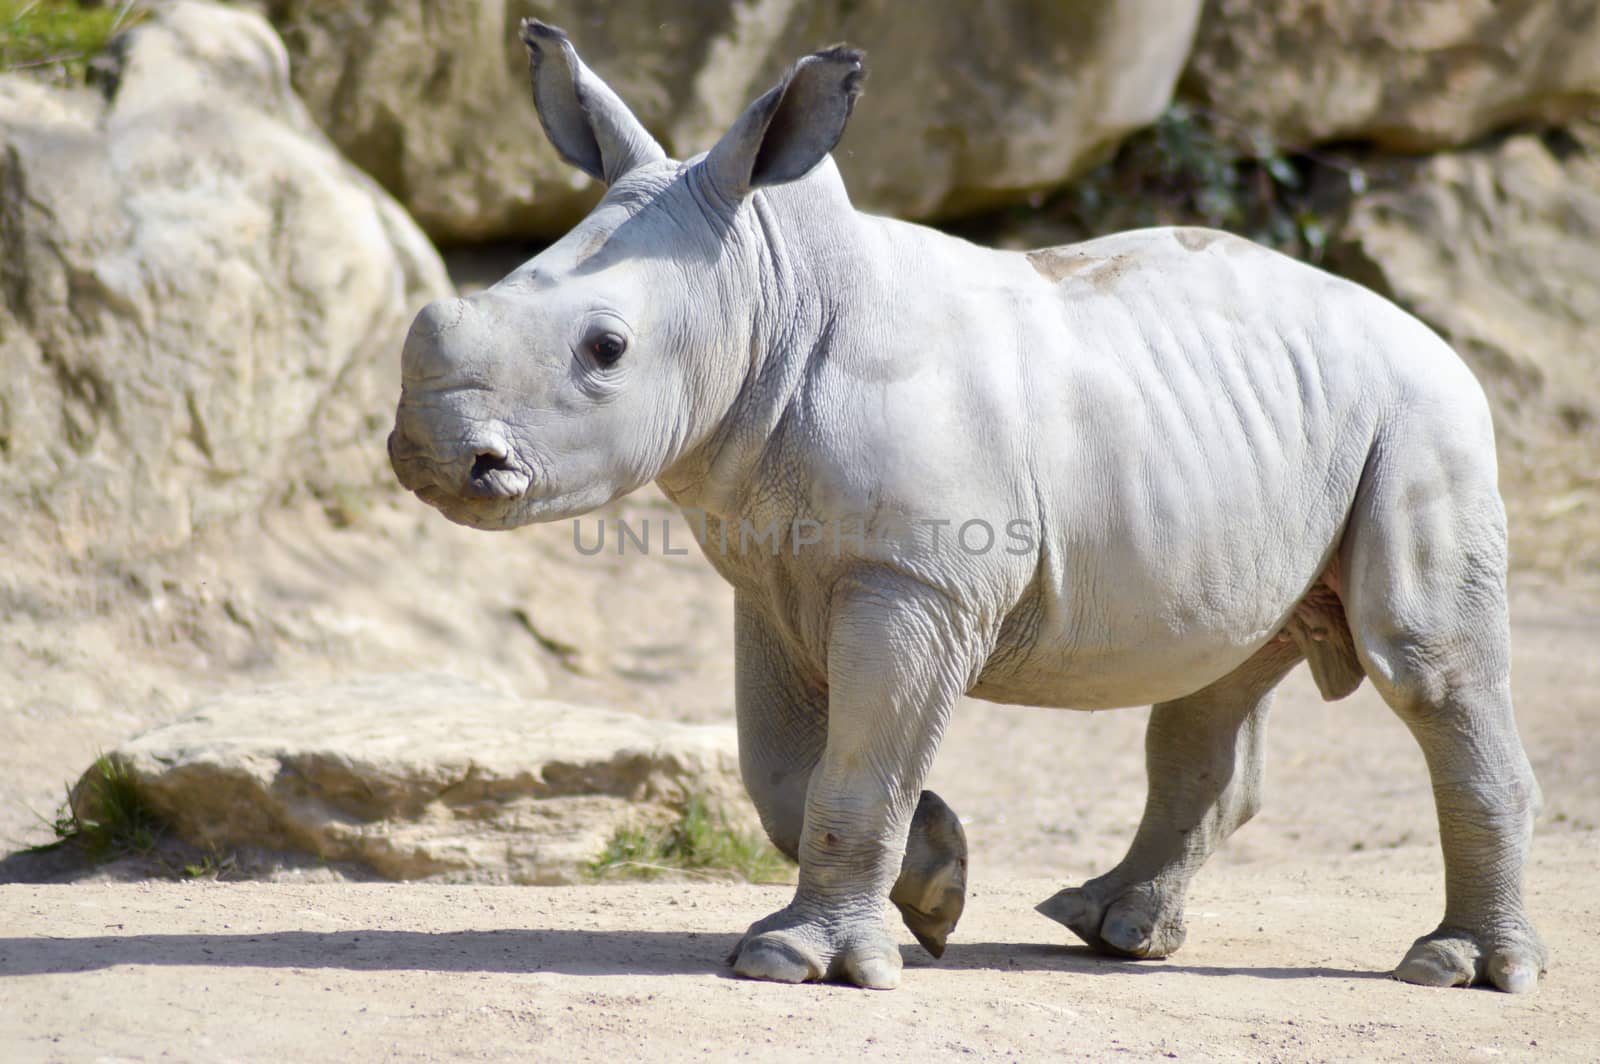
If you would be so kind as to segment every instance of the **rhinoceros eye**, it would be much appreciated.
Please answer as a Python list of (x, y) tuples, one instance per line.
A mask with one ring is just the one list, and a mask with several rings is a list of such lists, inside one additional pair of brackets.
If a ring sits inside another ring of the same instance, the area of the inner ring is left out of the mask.
[(615, 363), (625, 351), (627, 344), (625, 338), (614, 332), (598, 333), (589, 339), (587, 345), (590, 353), (599, 365), (608, 366)]

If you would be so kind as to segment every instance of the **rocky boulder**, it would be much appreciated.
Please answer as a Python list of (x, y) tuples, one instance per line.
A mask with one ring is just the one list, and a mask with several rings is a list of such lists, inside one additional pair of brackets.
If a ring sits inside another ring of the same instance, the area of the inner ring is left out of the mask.
[(1368, 170), (1374, 189), (1355, 201), (1331, 252), (1333, 268), (1392, 297), (1440, 331), (1471, 365), (1491, 397), (1501, 452), (1502, 486), (1512, 510), (1514, 563), (1556, 570), (1573, 563), (1600, 574), (1600, 451), (1595, 442), (1600, 431), (1600, 277), (1600, 126), (1579, 124), (1557, 133), (1515, 135), (1467, 151), (1440, 154), (1425, 160), (1373, 161)]
[(1600, 104), (1600, 0), (1419, 0), (1407, 3), (1361, 0), (1210, 0), (1203, 15), (1183, 83), (1183, 92), (1242, 127), (1269, 134), (1281, 144), (1299, 148), (1329, 140), (1365, 140), (1389, 150), (1412, 152), (1467, 144), (1486, 133), (1517, 122), (1559, 122)]
[(353, 160), (373, 174), (442, 242), (553, 236), (571, 225), (595, 199), (597, 189), (554, 156), (539, 128), (527, 84), (526, 58), (515, 32), (521, 18), (535, 15), (569, 30), (587, 61), (609, 81), (671, 152), (681, 157), (706, 149), (749, 101), (767, 89), (794, 58), (839, 39), (867, 49), (871, 71), (867, 92), (836, 155), (859, 206), (904, 217), (931, 218), (1018, 199), (1062, 183), (1164, 109), (1189, 48), (1201, 0), (1133, 0), (1071, 4), (1032, 0), (1002, 9), (947, 3), (913, 13), (889, 0), (767, 0), (754, 5), (656, 0), (622, 18), (578, 0), (526, 3), (501, 0), (369, 0), (347, 4), (265, 0), (260, 5), (283, 34), (294, 58), (294, 83), (322, 125)]
[(249, 511), (301, 479), (324, 485), (372, 482), (385, 475), (382, 440), (392, 409), (400, 342), (418, 305), (451, 289), (437, 254), (399, 206), (328, 144), (289, 86), (287, 56), (271, 28), (256, 15), (185, 1), (164, 6), (114, 43), (94, 87), (62, 91), (17, 75), (0, 76), (0, 507), (7, 515), (8, 562), (23, 559), (30, 544), (46, 557), (115, 560), (181, 545), (202, 525)]
[[(729, 725), (689, 725), (549, 701), (522, 700), (445, 676), (402, 675), (359, 679), (326, 686), (278, 686), (229, 693), (119, 746), (107, 756), (125, 770), (142, 799), (188, 844), (219, 851), (269, 851), (365, 867), (392, 879), (436, 879), (552, 884), (575, 882), (619, 827), (671, 821), (696, 796), (721, 818), (749, 829), (754, 816), (740, 784), (734, 731)], [(95, 769), (74, 788), (74, 809), (84, 816), (95, 817)]]

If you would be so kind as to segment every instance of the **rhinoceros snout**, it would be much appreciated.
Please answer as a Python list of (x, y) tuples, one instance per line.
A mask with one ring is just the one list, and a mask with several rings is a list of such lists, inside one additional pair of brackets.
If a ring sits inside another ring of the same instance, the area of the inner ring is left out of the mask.
[(419, 440), (413, 433), (417, 430), (402, 417), (388, 437), (387, 447), (391, 465), (400, 483), (410, 491), (432, 495), (443, 494), (463, 499), (512, 499), (527, 493), (533, 478), (527, 464), (517, 459), (505, 441), (498, 439), (468, 440), (444, 453), (425, 436)]

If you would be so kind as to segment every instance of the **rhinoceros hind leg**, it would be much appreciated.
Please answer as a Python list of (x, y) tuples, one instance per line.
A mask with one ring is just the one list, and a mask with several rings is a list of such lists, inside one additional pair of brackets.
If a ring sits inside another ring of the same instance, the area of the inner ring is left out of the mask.
[(1444, 917), (1437, 929), (1415, 941), (1393, 973), (1398, 980), (1432, 986), (1485, 985), (1516, 993), (1535, 991), (1548, 962), (1548, 953), (1526, 916), (1522, 894), (1522, 872), (1540, 796), (1512, 723), (1509, 697), (1504, 689), (1447, 698), (1432, 706), (1399, 700), (1402, 715), (1418, 739), (1430, 768), (1444, 854), (1446, 884)]
[(899, 876), (890, 894), (906, 925), (926, 951), (936, 958), (942, 957), (947, 939), (959, 920), (964, 908), (968, 852), (964, 831), (956, 814), (936, 793), (924, 790), (921, 794), (912, 822)]
[(1516, 728), (1510, 688), (1509, 618), (1505, 593), (1507, 550), (1503, 510), (1495, 488), (1495, 456), (1486, 412), (1463, 406), (1433, 410), (1434, 417), (1475, 418), (1479, 424), (1403, 424), (1392, 427), (1359, 491), (1342, 550), (1347, 615), (1364, 670), (1421, 747), (1431, 778), (1445, 866), (1445, 911), (1440, 926), (1414, 943), (1393, 973), (1401, 980), (1430, 985), (1490, 985), (1512, 992), (1534, 990), (1548, 957), (1525, 912), (1521, 877), (1541, 796)]
[(1097, 951), (1116, 956), (1143, 959), (1161, 959), (1176, 951), (1186, 938), (1181, 891), (1170, 890), (1152, 881), (1128, 886), (1113, 872), (1077, 887), (1064, 889), (1035, 907), (1038, 912), (1067, 927)]
[(1068, 927), (1094, 949), (1117, 956), (1160, 959), (1179, 949), (1186, 935), (1182, 910), (1188, 882), (1214, 849), (1258, 810), (1264, 756), (1265, 726), (1273, 687), (1301, 658), (1293, 643), (1275, 641), (1230, 675), (1195, 694), (1153, 707), (1145, 741), (1149, 790), (1144, 814), (1128, 853), (1113, 870), (1078, 887), (1065, 889), (1036, 907), (1040, 913)]

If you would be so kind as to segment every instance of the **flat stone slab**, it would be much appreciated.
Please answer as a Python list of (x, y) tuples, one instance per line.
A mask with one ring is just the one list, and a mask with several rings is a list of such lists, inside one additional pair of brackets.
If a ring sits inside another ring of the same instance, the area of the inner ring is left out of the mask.
[[(734, 729), (726, 725), (689, 725), (552, 701), (519, 699), (444, 675), (391, 675), (325, 685), (277, 686), (233, 692), (200, 705), (185, 717), (142, 734), (107, 754), (127, 770), (141, 795), (185, 843), (222, 852), (245, 847), (366, 866), (386, 878), (547, 884), (576, 883), (619, 826), (672, 821), (694, 795), (741, 828), (754, 820), (740, 782)], [(92, 768), (74, 789), (73, 807), (90, 816)]]

